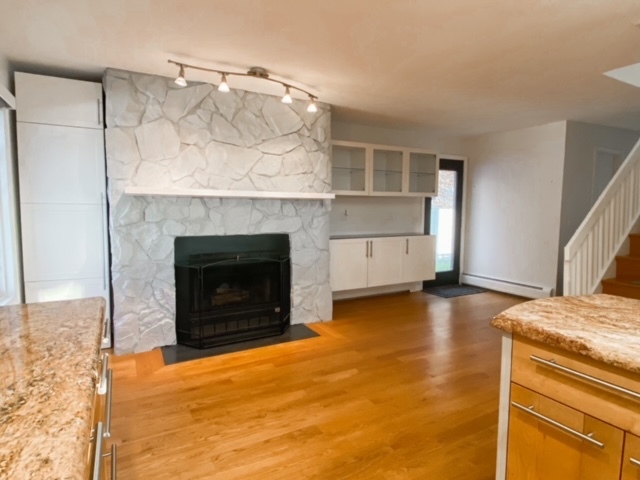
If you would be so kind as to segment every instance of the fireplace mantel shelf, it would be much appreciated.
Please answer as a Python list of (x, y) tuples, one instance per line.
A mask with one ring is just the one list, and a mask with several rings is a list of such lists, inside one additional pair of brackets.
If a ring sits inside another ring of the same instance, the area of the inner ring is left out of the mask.
[(263, 199), (280, 199), (303, 200), (319, 200), (334, 199), (336, 194), (330, 193), (296, 192), (247, 191), (231, 190), (197, 189), (177, 188), (167, 188), (147, 187), (129, 186), (124, 189), (125, 195), (140, 196), (161, 196), (184, 197), (236, 198)]

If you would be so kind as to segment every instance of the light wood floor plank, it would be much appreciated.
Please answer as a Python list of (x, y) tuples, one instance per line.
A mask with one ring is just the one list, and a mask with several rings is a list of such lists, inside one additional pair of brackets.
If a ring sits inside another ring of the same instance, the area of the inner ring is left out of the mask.
[(111, 358), (114, 371), (113, 439), (119, 445), (119, 479), (320, 480), (348, 479), (385, 480), (413, 479), (474, 480), (490, 479), (494, 477), (500, 357), (500, 334), (488, 326), (491, 317), (523, 299), (491, 292), (446, 300), (420, 292), (338, 302), (334, 305), (334, 321), (311, 326), (321, 337), (166, 366), (159, 351)]

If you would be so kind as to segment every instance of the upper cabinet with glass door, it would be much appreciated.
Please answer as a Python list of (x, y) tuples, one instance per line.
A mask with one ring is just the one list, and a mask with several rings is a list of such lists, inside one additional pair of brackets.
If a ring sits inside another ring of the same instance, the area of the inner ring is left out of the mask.
[(366, 147), (345, 142), (333, 142), (331, 163), (332, 169), (332, 188), (333, 192), (344, 195), (367, 195), (369, 190), (369, 178), (367, 166), (367, 152)]
[(332, 191), (338, 195), (393, 196), (437, 196), (437, 180), (439, 157), (433, 152), (407, 148), (340, 141), (334, 141), (332, 151)]

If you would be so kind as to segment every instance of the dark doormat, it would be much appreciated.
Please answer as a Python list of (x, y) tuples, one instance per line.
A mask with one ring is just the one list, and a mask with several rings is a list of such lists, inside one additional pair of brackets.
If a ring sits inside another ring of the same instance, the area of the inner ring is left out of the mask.
[(319, 336), (319, 334), (315, 332), (305, 325), (301, 324), (289, 326), (286, 332), (281, 335), (269, 337), (203, 349), (199, 349), (182, 345), (176, 345), (166, 346), (161, 348), (165, 364), (168, 365), (220, 355), (284, 343), (311, 338)]
[(439, 286), (427, 288), (422, 291), (437, 296), (445, 298), (450, 298), (481, 293), (488, 291), (482, 288), (473, 286), (465, 285), (448, 285), (444, 286)]

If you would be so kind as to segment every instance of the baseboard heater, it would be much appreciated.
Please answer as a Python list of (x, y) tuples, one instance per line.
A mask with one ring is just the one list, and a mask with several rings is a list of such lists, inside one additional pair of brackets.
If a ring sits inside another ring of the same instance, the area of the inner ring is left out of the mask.
[(550, 297), (554, 295), (554, 287), (543, 287), (530, 285), (499, 279), (467, 273), (463, 273), (461, 277), (461, 283), (520, 296), (528, 298), (539, 298)]

